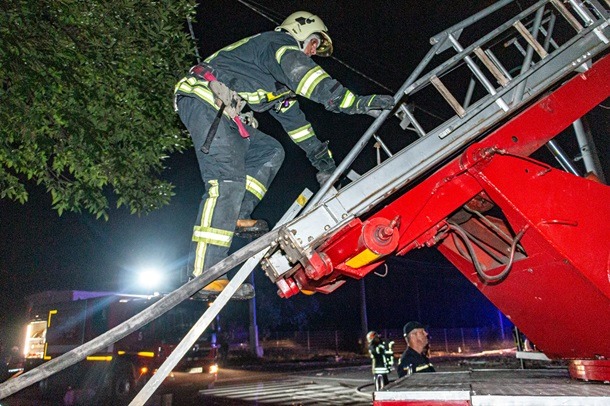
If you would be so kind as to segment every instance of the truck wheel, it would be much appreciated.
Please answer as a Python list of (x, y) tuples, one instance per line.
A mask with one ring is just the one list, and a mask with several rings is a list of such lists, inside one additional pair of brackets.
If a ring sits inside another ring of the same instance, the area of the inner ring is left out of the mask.
[(38, 385), (40, 394), (43, 399), (46, 399), (50, 397), (51, 393), (50, 389), (50, 385), (48, 379), (44, 379), (40, 381)]
[(135, 382), (132, 365), (131, 364), (120, 367), (115, 373), (112, 388), (112, 392), (114, 404), (118, 405), (127, 404), (135, 390)]

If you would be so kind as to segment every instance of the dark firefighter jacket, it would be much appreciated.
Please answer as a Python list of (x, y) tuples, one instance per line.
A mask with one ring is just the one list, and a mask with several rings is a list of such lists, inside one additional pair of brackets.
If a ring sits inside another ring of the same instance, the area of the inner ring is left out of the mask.
[[(333, 171), (335, 166), (326, 146), (315, 135), (313, 128), (306, 118), (294, 96), (299, 95), (324, 105), (328, 111), (355, 114), (366, 113), (365, 105), (371, 96), (357, 96), (330, 76), (309, 57), (300, 50), (295, 39), (285, 32), (271, 31), (243, 39), (220, 50), (207, 58), (205, 62), (213, 68), (213, 72), (217, 79), (239, 94), (254, 112), (269, 111), (281, 124), (292, 140), (303, 149), (314, 166), (320, 171)], [(176, 94), (198, 97), (218, 109), (206, 81), (193, 76), (187, 76), (176, 85)]]

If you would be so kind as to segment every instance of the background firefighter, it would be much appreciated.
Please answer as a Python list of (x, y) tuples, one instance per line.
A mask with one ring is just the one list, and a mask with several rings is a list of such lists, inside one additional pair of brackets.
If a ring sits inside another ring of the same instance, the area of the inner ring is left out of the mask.
[[(275, 31), (261, 33), (241, 40), (218, 51), (207, 58), (204, 63), (192, 68), (188, 75), (177, 84), (175, 106), (193, 141), (205, 189), (193, 237), (195, 255), (189, 259), (189, 267), (195, 277), (227, 256), (234, 233), (262, 232), (268, 229), (262, 220), (250, 220), (251, 213), (264, 196), (284, 160), (284, 152), (278, 141), (251, 126), (244, 126), (243, 122), (254, 123), (251, 114), (247, 120), (241, 110), (245, 104), (255, 112), (268, 112), (279, 121), (292, 140), (303, 149), (311, 163), (317, 170), (317, 179), (322, 185), (336, 168), (327, 144), (320, 141), (299, 106), (295, 96), (299, 95), (324, 105), (327, 110), (339, 113), (379, 115), (379, 110), (393, 108), (394, 98), (386, 95), (358, 96), (333, 79), (310, 58), (314, 55), (329, 56), (332, 52), (332, 42), (322, 21), (318, 16), (302, 11), (291, 14)], [(207, 291), (220, 291), (226, 284), (226, 277), (204, 288), (203, 295)]]
[(435, 372), (435, 368), (428, 358), (429, 350), (429, 336), (424, 325), (416, 321), (411, 321), (403, 326), (403, 335), (408, 346), (401, 356), (397, 369), (398, 378), (414, 373), (427, 372)]
[(379, 390), (389, 383), (388, 375), (391, 371), (394, 364), (393, 346), (394, 342), (392, 341), (388, 343), (381, 339), (378, 333), (374, 331), (370, 331), (367, 335), (366, 338), (369, 345), (368, 348), (370, 356), (372, 360), (372, 371), (375, 384), (375, 389)]

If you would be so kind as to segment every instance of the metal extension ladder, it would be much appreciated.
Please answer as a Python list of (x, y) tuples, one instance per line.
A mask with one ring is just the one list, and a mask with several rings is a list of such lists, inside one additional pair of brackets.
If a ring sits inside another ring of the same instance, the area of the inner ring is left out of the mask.
[[(431, 38), (432, 48), (396, 94), (397, 104), (404, 97), (410, 97), (431, 87), (439, 93), (455, 114), (439, 126), (429, 130), (424, 129), (408, 104), (404, 103), (397, 108), (396, 115), (401, 121), (401, 128), (415, 130), (420, 138), (393, 155), (382, 143), (382, 148), (390, 157), (338, 192), (332, 192), (332, 184), (348, 169), (371, 138), (383, 143), (375, 134), (391, 114), (387, 111), (382, 113), (360, 139), (329, 180), (306, 208), (306, 213), (280, 230), (279, 248), (263, 261), (263, 267), (271, 280), (281, 286), (284, 278), (289, 276), (298, 262), (306, 267), (312, 253), (331, 235), (355, 218), (363, 215), (399, 190), (404, 190), (434, 168), (456, 156), (470, 144), (480, 138), (574, 71), (586, 70), (594, 57), (603, 53), (610, 45), (609, 11), (610, 1), (605, 0), (606, 6), (595, 0), (588, 1), (568, 0), (568, 6), (559, 0), (540, 0), (468, 46), (462, 45), (459, 40), (463, 30), (468, 27), (475, 27), (478, 22), (515, 1), (503, 0)], [(460, 103), (443, 81), (443, 77), (464, 64), (473, 75), (464, 102)], [(518, 71), (515, 75), (493, 49), (506, 45), (516, 48), (522, 59), (510, 61)], [(427, 73), (421, 74), (435, 56), (452, 48), (455, 54)], [(484, 96), (472, 103), (474, 85), (481, 85), (485, 90)], [(561, 35), (554, 36), (558, 27), (563, 24)], [(492, 84), (491, 77), (498, 83)], [(475, 57), (486, 71), (476, 62)]]

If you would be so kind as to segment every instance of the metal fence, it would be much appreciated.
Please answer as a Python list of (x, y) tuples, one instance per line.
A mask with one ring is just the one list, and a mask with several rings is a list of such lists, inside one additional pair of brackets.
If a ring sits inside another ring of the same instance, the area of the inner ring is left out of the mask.
[[(308, 331), (268, 332), (261, 334), (259, 344), (266, 356), (275, 356), (289, 358), (296, 358), (353, 354), (363, 354), (366, 348), (365, 339), (359, 331), (330, 330), (326, 331)], [(505, 348), (511, 348), (515, 346), (511, 331), (504, 332), (492, 327), (483, 327), (479, 328), (429, 328), (431, 351), (437, 354), (448, 354), (461, 353), (468, 354)], [(407, 347), (400, 330), (389, 329), (377, 331), (386, 341), (394, 341), (394, 352), (399, 355)], [(250, 345), (247, 334), (239, 334), (232, 337), (230, 345), (232, 349), (248, 350)]]

